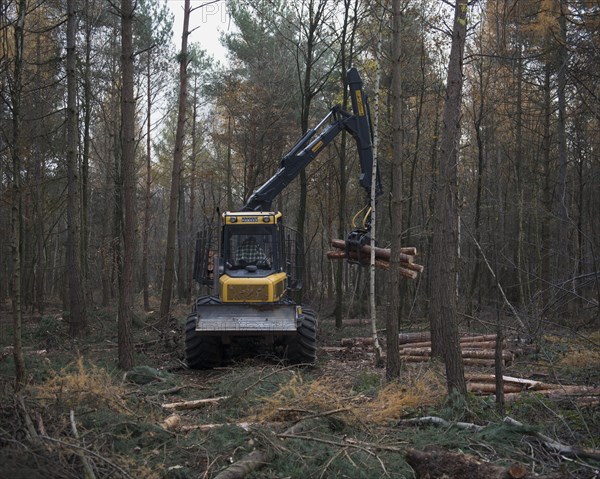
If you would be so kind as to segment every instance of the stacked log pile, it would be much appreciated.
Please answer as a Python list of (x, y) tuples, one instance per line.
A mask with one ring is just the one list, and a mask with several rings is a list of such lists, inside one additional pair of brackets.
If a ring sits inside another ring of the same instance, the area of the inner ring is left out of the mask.
[[(347, 252), (345, 240), (333, 239), (330, 245), (338, 249), (327, 253), (327, 258), (340, 260), (347, 259), (358, 262), (362, 264), (370, 264), (371, 247), (367, 245), (362, 246), (359, 251), (349, 250)], [(419, 273), (423, 272), (424, 266), (414, 263), (414, 258), (417, 254), (416, 248), (412, 247), (402, 247), (400, 254), (400, 273), (405, 277), (412, 279), (416, 279)], [(389, 269), (390, 265), (391, 251), (390, 249), (375, 247), (375, 267), (382, 269)]]
[[(534, 380), (509, 376), (503, 376), (503, 385), (504, 397), (506, 401), (516, 400), (522, 392), (532, 392), (556, 400), (570, 399), (580, 405), (595, 405), (600, 404), (600, 387), (556, 384)], [(494, 367), (496, 335), (489, 335), (464, 335), (460, 337), (460, 342), (464, 366)], [(429, 361), (431, 357), (431, 336), (429, 332), (399, 334), (400, 354), (403, 361), (412, 363), (425, 362)], [(478, 395), (485, 395), (494, 394), (496, 390), (496, 378), (494, 374), (468, 373), (465, 376), (468, 391)], [(374, 340), (370, 337), (358, 337), (354, 338), (342, 338), (341, 346), (347, 348), (356, 348), (372, 346)], [(520, 351), (517, 347), (507, 347), (506, 340), (502, 346), (502, 355), (504, 364), (510, 364)]]
[[(494, 366), (496, 339), (495, 335), (464, 335), (460, 337), (460, 344), (463, 361), (466, 366)], [(428, 361), (431, 356), (431, 340), (430, 333), (417, 333), (414, 335), (401, 335), (400, 340), (400, 353), (404, 361), (409, 362), (417, 362)], [(514, 354), (510, 351), (505, 350), (506, 344), (504, 342), (502, 356), (504, 364), (510, 364), (514, 359)]]
[[(463, 360), (465, 365), (470, 366), (493, 366), (495, 354), (495, 335), (491, 335), (461, 336), (460, 342)], [(404, 362), (427, 362), (431, 357), (431, 340), (430, 333), (426, 332), (424, 333), (405, 333), (399, 335), (400, 343), (400, 354)], [(359, 338), (343, 338), (341, 341), (341, 347), (361, 347), (373, 345), (373, 339), (370, 337)], [(505, 365), (511, 363), (514, 359), (514, 353), (505, 349), (502, 354)]]

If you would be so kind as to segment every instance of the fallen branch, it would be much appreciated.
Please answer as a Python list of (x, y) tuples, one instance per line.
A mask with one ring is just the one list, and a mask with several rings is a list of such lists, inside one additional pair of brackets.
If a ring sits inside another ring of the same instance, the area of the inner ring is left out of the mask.
[(269, 463), (270, 459), (267, 453), (260, 450), (254, 450), (222, 471), (213, 478), (216, 479), (242, 479), (251, 472)]
[(304, 435), (282, 433), (277, 435), (277, 437), (291, 439), (307, 440), (341, 447), (348, 447), (348, 446), (360, 449), (372, 455), (375, 455), (370, 449), (382, 450), (392, 452), (404, 452), (403, 448), (372, 443), (368, 443), (345, 437), (344, 442), (340, 442)]
[[(258, 450), (254, 450), (235, 463), (229, 466), (214, 477), (214, 479), (243, 479), (248, 474), (270, 462), (272, 454)], [(283, 434), (295, 434), (302, 431), (306, 425), (305, 421), (301, 421), (288, 428)]]
[(412, 418), (400, 420), (400, 424), (430, 424), (441, 425), (447, 427), (456, 427), (458, 428), (476, 432), (482, 430), (485, 426), (477, 425), (473, 423), (448, 421), (442, 418), (434, 416), (424, 416), (426, 417)]
[[(565, 445), (541, 433), (528, 430), (526, 430), (525, 433), (534, 437), (540, 441), (543, 445), (557, 453), (570, 457), (587, 458), (592, 459), (596, 461), (600, 461), (600, 450), (596, 450), (574, 446)], [(503, 421), (504, 423), (514, 427), (524, 428), (524, 424), (512, 418), (507, 416)]]
[(246, 422), (241, 422), (239, 423), (220, 423), (206, 424), (184, 425), (179, 427), (177, 431), (184, 432), (188, 432), (192, 431), (197, 430), (204, 432), (223, 427), (229, 426), (233, 426), (238, 427), (246, 431), (250, 431), (252, 427), (260, 426), (267, 427), (276, 427), (279, 423)]
[[(96, 479), (96, 476), (90, 463), (83, 450), (78, 450), (77, 454), (81, 460), (84, 472), (84, 479)], [(75, 438), (79, 440), (79, 436), (76, 424), (74, 411), (72, 409), (70, 412), (70, 422), (72, 431)]]
[(178, 402), (172, 403), (166, 403), (161, 406), (163, 409), (172, 410), (187, 410), (200, 408), (207, 405), (214, 404), (229, 398), (229, 396), (223, 396), (219, 397)]
[(102, 461), (119, 472), (122, 476), (129, 479), (133, 479), (133, 477), (123, 469), (109, 460), (97, 453), (81, 446), (73, 444), (48, 436), (42, 436), (39, 437), (45, 441), (48, 441), (59, 444), (63, 446), (68, 448), (72, 448), (76, 450), (80, 450)]
[[(600, 390), (597, 388), (591, 388), (587, 389), (583, 386), (560, 386), (560, 389), (534, 390), (530, 392), (540, 395), (549, 399), (558, 400), (570, 400), (575, 402), (580, 405), (586, 405), (591, 406), (600, 404)], [(508, 401), (513, 401), (522, 397), (522, 393), (527, 391), (522, 391), (518, 393), (507, 394), (505, 398)]]
[(15, 396), (18, 403), (22, 411), (23, 417), (27, 431), (29, 436), (29, 440), (34, 444), (37, 444), (39, 441), (39, 436), (33, 424), (33, 422), (26, 407), (23, 395), (20, 393)]

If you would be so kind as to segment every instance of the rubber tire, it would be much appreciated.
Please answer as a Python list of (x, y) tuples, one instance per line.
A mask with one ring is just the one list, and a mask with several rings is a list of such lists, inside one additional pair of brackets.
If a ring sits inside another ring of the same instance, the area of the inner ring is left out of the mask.
[(300, 363), (313, 364), (316, 360), (316, 334), (317, 318), (316, 313), (312, 310), (307, 308), (303, 308), (303, 317), (295, 335), (286, 342), (286, 348), (285, 359), (292, 364), (302, 364)]
[(193, 312), (189, 315), (186, 321), (185, 336), (185, 357), (188, 367), (195, 369), (210, 369), (220, 366), (223, 361), (223, 347), (220, 337), (216, 336), (199, 336), (196, 332), (196, 308), (204, 304), (214, 304), (219, 303), (218, 299), (208, 296), (204, 297), (200, 297), (193, 308)]

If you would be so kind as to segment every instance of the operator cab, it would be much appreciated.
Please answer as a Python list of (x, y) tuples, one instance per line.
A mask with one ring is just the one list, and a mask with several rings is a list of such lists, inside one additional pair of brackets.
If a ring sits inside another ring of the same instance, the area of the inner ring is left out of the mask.
[(275, 239), (277, 229), (271, 225), (245, 226), (225, 228), (224, 234), (225, 236), (223, 244), (224, 248), (223, 256), (225, 260), (225, 266), (227, 274), (234, 276), (244, 275), (248, 272), (258, 275), (265, 275), (277, 270), (279, 265), (279, 260), (276, 247), (277, 243)]
[(282, 270), (278, 237), (280, 213), (236, 213), (226, 212), (224, 216), (224, 226), (223, 230), (222, 253), (226, 275), (233, 277), (263, 277)]

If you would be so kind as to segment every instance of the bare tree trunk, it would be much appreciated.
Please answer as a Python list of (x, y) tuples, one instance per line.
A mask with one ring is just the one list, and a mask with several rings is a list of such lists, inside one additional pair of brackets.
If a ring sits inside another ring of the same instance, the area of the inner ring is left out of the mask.
[(14, 25), (14, 39), (15, 43), (13, 81), (11, 92), (12, 112), (12, 182), (11, 231), (12, 229), (11, 247), (13, 267), (12, 282), (13, 347), (13, 356), (15, 364), (15, 386), (18, 391), (24, 384), (25, 378), (25, 365), (22, 347), (22, 323), (21, 280), (22, 266), (21, 257), (22, 221), (21, 162), (21, 104), (24, 43), (24, 33), (27, 4), (26, 0), (19, 0), (17, 7), (17, 19)]
[[(177, 246), (176, 251), (177, 255), (176, 264), (176, 281), (177, 297), (180, 302), (186, 298), (185, 290), (187, 281), (187, 277), (185, 264), (187, 256), (186, 252), (188, 244), (185, 235), (186, 230), (185, 226), (186, 214), (186, 202), (184, 181), (180, 181), (180, 189), (178, 197), (177, 220)], [(183, 165), (182, 168), (182, 177), (184, 177), (183, 172)]]
[(542, 309), (547, 306), (550, 298), (549, 289), (547, 285), (552, 284), (554, 278), (552, 270), (551, 259), (554, 255), (545, 250), (553, 243), (552, 234), (552, 223), (551, 219), (552, 203), (552, 183), (550, 176), (552, 171), (551, 162), (551, 137), (550, 128), (552, 112), (550, 75), (550, 66), (548, 62), (545, 65), (543, 90), (544, 94), (544, 99), (543, 138), (542, 142), (543, 158), (543, 190), (542, 194), (544, 209), (542, 218), (540, 243), (538, 255), (540, 258), (541, 280), (538, 287), (542, 290), (541, 299), (541, 303)]
[[(369, 200), (371, 205), (370, 228), (370, 247), (369, 270), (369, 298), (370, 312), (371, 334), (373, 341), (373, 350), (375, 358), (375, 366), (382, 364), (382, 350), (379, 342), (377, 330), (377, 309), (376, 286), (376, 261), (375, 256), (377, 224), (377, 189), (378, 167), (378, 138), (380, 95), (381, 71), (380, 61), (382, 54), (382, 20), (380, 19), (379, 23), (377, 45), (375, 59), (376, 75), (374, 93), (374, 113), (372, 126), (374, 135), (372, 148), (373, 152), (373, 160), (371, 182), (371, 196)], [(388, 364), (391, 359), (388, 355)]]
[(559, 60), (557, 80), (558, 114), (557, 135), (559, 155), (558, 206), (559, 227), (558, 236), (558, 266), (557, 277), (561, 283), (566, 281), (570, 275), (569, 268), (569, 253), (568, 238), (569, 220), (567, 190), (567, 146), (566, 123), (566, 90), (568, 59), (566, 23), (565, 12), (566, 6), (564, 0), (560, 0), (559, 32), (558, 45)]
[[(484, 177), (485, 162), (484, 139), (482, 126), (484, 119), (485, 94), (483, 94), (485, 87), (484, 74), (485, 64), (482, 59), (478, 64), (476, 71), (477, 75), (479, 91), (477, 104), (473, 111), (477, 150), (477, 178), (476, 191), (475, 210), (473, 224), (475, 242), (480, 242), (481, 236), (480, 230)], [(467, 314), (471, 317), (474, 307), (474, 296), (476, 291), (479, 287), (481, 266), (481, 258), (478, 248), (475, 251), (475, 264), (472, 275), (466, 304), (467, 310)]]
[(460, 123), (460, 116), (462, 93), (462, 68), (466, 31), (468, 0), (456, 0), (451, 50), (449, 61), (446, 95), (440, 144), (440, 167), (437, 179), (437, 188), (434, 215), (434, 227), (432, 266), (432, 288), (433, 294), (431, 318), (432, 342), (432, 354), (442, 356), (445, 361), (448, 390), (466, 397), (466, 386), (458, 332), (456, 287), (457, 283), (456, 273), (457, 269), (456, 253), (458, 246), (458, 209), (457, 200)]
[(81, 266), (83, 289), (83, 294), (86, 301), (94, 299), (90, 286), (89, 269), (89, 205), (90, 201), (89, 180), (89, 171), (90, 149), (91, 141), (90, 132), (92, 111), (92, 94), (91, 73), (92, 59), (91, 61), (92, 39), (92, 14), (89, 3), (89, 0), (85, 0), (85, 14), (86, 18), (85, 33), (85, 59), (83, 85), (84, 93), (84, 119), (83, 150), (81, 168)]
[(66, 265), (68, 280), (69, 329), (72, 337), (78, 337), (82, 335), (87, 323), (86, 312), (81, 280), (78, 226), (79, 215), (77, 214), (78, 200), (77, 162), (78, 140), (77, 90), (76, 51), (77, 17), (76, 18), (75, 0), (68, 0), (67, 5), (68, 14), (67, 23), (67, 57), (66, 61), (67, 79), (67, 117), (66, 121), (67, 133), (67, 150), (66, 154), (67, 168), (67, 230), (66, 253)]
[(123, 240), (123, 257), (120, 283), (118, 329), (118, 364), (121, 369), (128, 370), (134, 366), (132, 331), (133, 301), (133, 279), (136, 244), (136, 185), (135, 144), (135, 109), (133, 59), (133, 26), (134, 6), (131, 0), (121, 0), (121, 35), (122, 47), (121, 54), (122, 76), (121, 111), (122, 125), (122, 156), (124, 215)]
[(151, 94), (151, 56), (152, 48), (147, 53), (147, 111), (146, 134), (146, 170), (144, 202), (144, 225), (142, 233), (142, 269), (141, 274), (143, 293), (143, 306), (145, 311), (150, 311), (149, 292), (148, 264), (149, 246), (150, 213), (152, 175), (151, 154), (151, 107), (152, 103)]
[[(355, 1), (354, 9), (355, 13), (352, 27), (349, 34), (351, 0), (344, 0), (344, 19), (343, 23), (340, 43), (342, 80), (343, 90), (343, 98), (342, 107), (346, 110), (348, 103), (348, 93), (346, 71), (352, 63), (353, 56), (354, 40), (356, 28), (356, 10), (357, 6)], [(343, 239), (346, 235), (345, 228), (345, 212), (347, 192), (346, 160), (347, 144), (347, 136), (345, 131), (342, 131), (341, 138), (339, 156), (339, 186), (340, 184), (338, 209), (337, 213), (338, 219), (338, 237)], [(344, 271), (344, 263), (340, 262), (336, 264), (335, 279), (335, 312), (334, 310), (336, 328), (342, 328), (344, 285), (343, 279)]]
[(34, 160), (34, 180), (35, 184), (33, 192), (34, 196), (35, 219), (34, 223), (36, 250), (36, 262), (34, 275), (35, 289), (35, 306), (40, 315), (44, 315), (45, 305), (45, 276), (46, 260), (45, 237), (45, 218), (44, 214), (45, 210), (43, 201), (44, 193), (43, 183), (44, 179), (45, 163), (44, 156), (40, 154), (40, 157)]
[[(45, 305), (45, 268), (46, 264), (45, 237), (45, 211), (44, 192), (45, 156), (43, 152), (38, 151), (33, 166), (34, 186), (32, 190), (34, 215), (33, 225), (35, 241), (35, 261), (33, 270), (34, 292), (34, 305), (41, 317), (44, 313)], [(36, 68), (38, 76), (42, 74), (41, 38), (36, 39)], [(39, 105), (39, 113), (42, 118), (47, 114), (47, 109), (44, 103)]]
[(190, 305), (192, 300), (193, 278), (193, 267), (194, 249), (195, 225), (196, 179), (196, 170), (198, 150), (197, 133), (197, 114), (198, 94), (197, 75), (194, 79), (194, 96), (192, 116), (192, 128), (191, 133), (192, 137), (190, 183), (190, 196), (189, 213), (187, 229), (188, 238), (187, 247), (186, 301)]
[(182, 157), (183, 153), (187, 103), (187, 65), (188, 61), (187, 44), (189, 32), (190, 0), (185, 0), (181, 51), (179, 56), (180, 68), (180, 81), (178, 115), (176, 133), (171, 182), (166, 251), (160, 310), (160, 319), (164, 322), (168, 321), (175, 269), (175, 253), (177, 226), (177, 211), (181, 179)]
[(402, 166), (403, 144), (402, 113), (402, 78), (401, 61), (402, 45), (401, 41), (402, 9), (401, 0), (393, 0), (392, 5), (393, 24), (392, 77), (392, 138), (393, 188), (391, 202), (391, 251), (390, 264), (391, 284), (390, 305), (386, 321), (387, 358), (386, 375), (387, 379), (395, 379), (400, 376), (401, 362), (399, 351), (399, 324), (401, 316), (403, 281), (400, 271), (400, 262), (402, 227)]
[(517, 39), (518, 44), (517, 49), (517, 59), (516, 86), (517, 92), (516, 96), (515, 140), (515, 155), (517, 183), (517, 242), (515, 250), (516, 256), (516, 268), (519, 298), (519, 304), (522, 305), (525, 301), (525, 290), (524, 286), (526, 282), (525, 273), (525, 269), (523, 264), (524, 220), (525, 209), (524, 186), (524, 163), (525, 161), (523, 147), (523, 112), (522, 97), (523, 69), (522, 46), (519, 39)]

